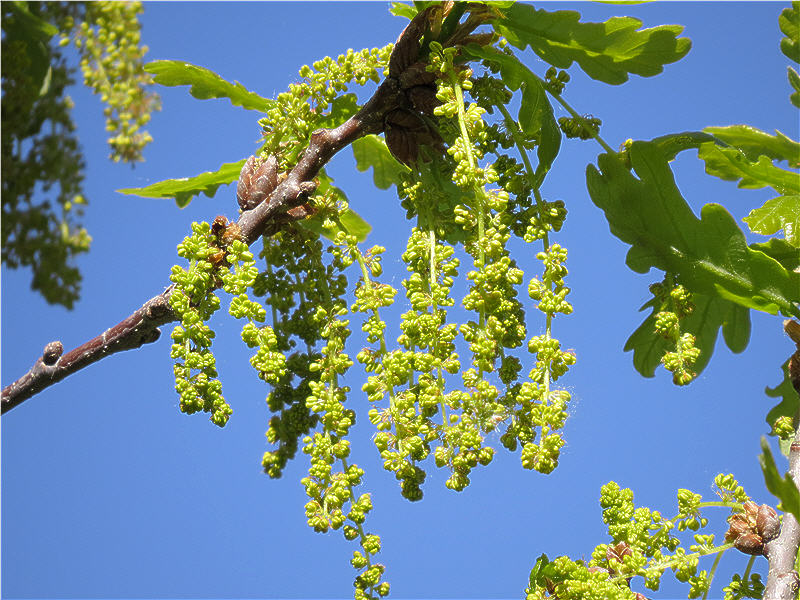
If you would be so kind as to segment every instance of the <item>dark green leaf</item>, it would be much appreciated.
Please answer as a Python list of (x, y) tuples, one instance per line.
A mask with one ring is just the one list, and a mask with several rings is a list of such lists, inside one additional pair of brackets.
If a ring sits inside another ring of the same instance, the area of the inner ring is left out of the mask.
[(148, 72), (155, 75), (154, 81), (165, 86), (173, 86), (190, 85), (190, 94), (197, 99), (228, 98), (234, 106), (241, 106), (246, 109), (265, 112), (276, 105), (274, 101), (264, 98), (257, 94), (249, 91), (238, 82), (231, 83), (225, 80), (213, 71), (181, 61), (169, 60), (158, 60), (146, 64), (144, 68)]
[(333, 128), (339, 126), (358, 111), (359, 107), (356, 94), (350, 93), (339, 96), (332, 101), (330, 110), (316, 124), (317, 128)]
[(651, 142), (656, 144), (667, 160), (671, 161), (682, 151), (690, 149), (697, 149), (704, 143), (717, 141), (714, 136), (707, 133), (694, 131), (688, 131), (674, 134), (670, 134), (654, 138)]
[(663, 71), (663, 65), (677, 61), (689, 51), (692, 42), (687, 38), (677, 38), (684, 28), (677, 25), (666, 25), (640, 30), (642, 22), (632, 17), (614, 17), (603, 23), (580, 23), (580, 13), (573, 11), (562, 11), (550, 12), (525, 4), (517, 3), (512, 6), (501, 10), (503, 17), (493, 21), (494, 28), (513, 45), (524, 50), (528, 45), (540, 57), (551, 65), (564, 69), (569, 68), (574, 60), (592, 78), (611, 84), (621, 84), (627, 80), (630, 73), (642, 76), (654, 76)]
[(747, 156), (737, 148), (731, 147), (721, 147), (713, 143), (706, 143), (701, 146), (698, 152), (698, 157), (706, 162), (705, 170), (709, 174), (728, 181), (740, 180), (737, 187), (753, 189), (767, 187), (771, 187), (780, 194), (800, 194), (800, 178), (797, 173), (777, 168), (767, 156), (762, 155), (755, 161), (748, 160)]
[(46, 94), (49, 88), (52, 72), (49, 40), (58, 32), (57, 28), (30, 11), (28, 3), (24, 2), (9, 2), (10, 16), (4, 17), (3, 28), (3, 34), (6, 42), (21, 41), (24, 45), (24, 51), (30, 61), (28, 72), (34, 85), (38, 90), (40, 96)]
[(765, 243), (754, 243), (749, 246), (754, 250), (761, 251), (779, 262), (783, 267), (789, 271), (794, 271), (800, 268), (800, 252), (793, 246), (784, 240), (778, 238), (774, 238)]
[(522, 90), (522, 98), (517, 121), (522, 131), (530, 136), (538, 136), (537, 155), (539, 161), (536, 171), (537, 180), (541, 181), (559, 152), (561, 140), (561, 132), (554, 117), (553, 111), (541, 80), (515, 57), (475, 44), (471, 44), (463, 50), (471, 56), (492, 61), (499, 64), (504, 83), (511, 91)]
[(375, 135), (367, 135), (353, 142), (352, 148), (358, 170), (363, 172), (370, 168), (373, 168), (373, 177), (375, 185), (380, 189), (387, 189), (392, 185), (399, 185), (401, 181), (401, 174), (408, 171), (407, 167), (398, 162), (390, 153), (383, 139)]
[(225, 163), (215, 172), (205, 172), (191, 178), (169, 179), (141, 188), (128, 188), (116, 190), (121, 193), (152, 198), (174, 198), (179, 207), (183, 208), (189, 204), (193, 197), (203, 193), (209, 197), (213, 197), (220, 185), (228, 184), (238, 180), (242, 168), (246, 160), (242, 160), (235, 163)]
[(764, 476), (767, 489), (781, 501), (781, 507), (783, 511), (794, 515), (796, 519), (800, 520), (800, 491), (788, 473), (782, 477), (778, 471), (769, 444), (766, 439), (762, 437), (761, 442), (762, 454), (759, 458)]
[(780, 46), (782, 51), (785, 55), (796, 63), (800, 63), (800, 3), (794, 1), (791, 8), (787, 8), (782, 11), (779, 20), (780, 29), (787, 36), (781, 40)]
[(800, 247), (800, 194), (791, 196), (782, 196), (769, 200), (761, 207), (753, 210), (743, 219), (749, 226), (752, 231), (764, 235), (772, 235), (783, 228), (785, 240), (796, 247)]
[[(706, 367), (713, 353), (718, 333), (721, 327), (726, 344), (733, 352), (738, 353), (745, 349), (749, 341), (750, 329), (749, 310), (726, 300), (694, 292), (692, 302), (695, 307), (693, 312), (681, 321), (681, 331), (691, 333), (696, 336), (696, 347), (702, 351), (692, 370), (700, 373)], [(661, 336), (655, 333), (655, 317), (660, 309), (659, 301), (654, 297), (640, 309), (652, 308), (652, 312), (628, 339), (623, 351), (633, 351), (633, 364), (638, 373), (646, 377), (653, 377), (665, 353), (674, 350), (674, 345)]]
[(604, 211), (612, 233), (632, 246), (625, 261), (634, 272), (645, 273), (653, 267), (679, 276), (681, 281), (690, 291), (724, 298), (744, 306), (775, 314), (780, 311), (787, 316), (799, 316), (800, 309), (794, 304), (800, 300), (800, 274), (788, 271), (777, 261), (748, 247), (743, 233), (729, 213), (719, 204), (706, 204), (701, 210), (701, 219), (697, 219), (678, 190), (666, 158), (654, 143), (638, 141), (632, 144), (629, 150), (631, 164), (638, 178), (625, 167), (616, 154), (601, 154), (598, 158), (599, 171), (593, 164), (587, 167), (587, 186), (593, 202)]
[[(776, 420), (781, 417), (787, 417), (794, 419), (800, 407), (800, 397), (789, 379), (788, 360), (783, 363), (782, 367), (783, 380), (773, 388), (766, 387), (765, 392), (768, 397), (781, 399), (781, 401), (769, 411), (766, 417), (766, 421), (769, 427), (772, 428)], [(785, 442), (781, 440), (780, 446), (783, 454), (788, 456), (791, 440)]]
[(791, 166), (800, 164), (800, 143), (793, 141), (782, 133), (776, 130), (776, 135), (774, 136), (749, 125), (734, 125), (722, 127), (706, 127), (704, 131), (732, 146), (741, 150), (749, 161), (757, 161), (759, 157), (763, 155), (776, 160), (787, 160)]
[(788, 70), (788, 79), (790, 84), (794, 91), (790, 96), (790, 101), (795, 107), (800, 108), (800, 76), (791, 66), (787, 68)]

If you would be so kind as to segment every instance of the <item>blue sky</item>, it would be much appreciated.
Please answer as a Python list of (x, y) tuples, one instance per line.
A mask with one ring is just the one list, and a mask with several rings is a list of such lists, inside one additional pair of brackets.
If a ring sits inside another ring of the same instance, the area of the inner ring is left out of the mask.
[[(211, 324), (218, 330), (215, 349), (225, 393), (235, 413), (222, 431), (201, 415), (181, 415), (173, 387), (168, 324), (158, 343), (107, 358), (34, 397), (2, 418), (2, 596), (7, 597), (94, 597), (351, 598), (353, 546), (338, 533), (319, 535), (307, 527), (303, 511), (305, 456), (297, 457), (280, 480), (271, 480), (260, 471), (268, 417), (263, 384), (253, 374), (235, 324), (220, 311)], [(637, 312), (659, 274), (636, 275), (623, 265), (627, 247), (611, 236), (601, 211), (590, 203), (583, 174), (600, 150), (595, 143), (567, 140), (543, 189), (546, 199), (565, 199), (570, 215), (557, 241), (568, 248), (573, 315), (556, 319), (554, 332), (579, 360), (564, 382), (573, 395), (560, 467), (548, 477), (521, 469), (518, 455), (500, 449), (490, 467), (474, 471), (473, 482), (462, 494), (444, 489), (446, 475), (430, 468), (423, 502), (407, 503), (372, 445), (365, 398), (354, 392), (350, 401), (362, 416), (353, 431), (353, 460), (363, 467), (375, 506), (366, 527), (383, 538), (382, 561), (395, 598), (509, 598), (522, 596), (530, 569), (540, 554), (584, 556), (607, 538), (597, 500), (601, 486), (611, 479), (634, 490), (637, 502), (673, 516), (677, 488), (689, 488), (711, 499), (714, 475), (733, 472), (757, 502), (775, 503), (764, 487), (757, 456), (771, 402), (763, 390), (780, 382), (780, 366), (793, 350), (777, 317), (754, 313), (750, 346), (735, 356), (720, 342), (708, 369), (689, 388), (676, 389), (662, 369), (653, 380), (639, 377), (622, 345), (645, 316)], [(29, 272), (2, 270), (2, 382), (5, 386), (28, 369), (47, 342), (59, 338), (70, 349), (119, 321), (167, 285), (171, 266), (179, 262), (174, 248), (194, 221), (237, 215), (233, 185), (180, 211), (172, 201), (123, 196), (113, 191), (202, 172), (251, 155), (259, 138), (258, 115), (220, 100), (195, 101), (184, 88), (160, 88), (163, 105), (149, 129), (155, 140), (136, 169), (107, 162), (101, 106), (85, 89), (75, 87), (75, 117), (86, 158), (87, 227), (94, 240), (91, 251), (78, 262), (84, 277), (82, 297), (72, 312), (48, 305), (29, 289)], [(539, 5), (548, 10), (575, 8), (588, 20), (604, 20), (615, 13), (637, 16), (647, 24), (680, 23), (694, 44), (688, 56), (655, 78), (634, 77), (622, 87), (592, 81), (573, 65), (565, 96), (578, 110), (603, 119), (602, 135), (611, 144), (715, 125), (745, 123), (798, 138), (797, 112), (789, 105), (785, 58), (779, 51), (778, 15), (788, 2), (674, 2), (627, 6), (558, 2)], [(284, 90), (303, 64), (353, 48), (382, 46), (395, 40), (407, 21), (388, 14), (388, 3), (149, 3), (142, 18), (149, 59), (178, 59), (204, 66), (269, 98)], [(385, 280), (398, 287), (405, 270), (399, 259), (407, 232), (396, 196), (373, 188), (370, 175), (356, 172), (351, 152), (345, 149), (333, 161), (328, 171), (374, 229), (366, 243), (387, 245)], [(720, 201), (739, 219), (770, 196), (706, 177), (694, 153), (685, 153), (673, 163), (679, 187), (693, 207)], [(719, 576), (744, 568), (747, 558), (730, 551), (723, 559)], [(667, 576), (657, 598), (685, 597), (685, 588)], [(532, 257), (518, 257), (527, 279), (538, 269)], [(542, 75), (547, 68), (531, 54), (527, 64)], [(711, 513), (721, 538), (726, 513)], [(356, 366), (350, 385), (360, 389)]]

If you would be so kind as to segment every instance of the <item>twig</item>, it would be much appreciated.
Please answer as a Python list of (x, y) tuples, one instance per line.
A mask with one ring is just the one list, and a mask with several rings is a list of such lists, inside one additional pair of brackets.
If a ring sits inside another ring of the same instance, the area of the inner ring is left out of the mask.
[[(309, 190), (309, 185), (322, 167), (340, 150), (364, 135), (384, 132), (387, 114), (398, 109), (408, 110), (413, 107), (398, 82), (401, 72), (385, 79), (362, 108), (342, 125), (332, 129), (321, 129), (312, 133), (309, 145), (298, 163), (265, 201), (240, 215), (238, 222), (243, 240), (250, 245), (263, 235), (272, 235), (291, 220), (285, 212), (304, 203)], [(174, 287), (170, 286), (165, 291), (149, 300), (139, 309), (116, 325), (66, 354), (62, 354), (61, 342), (51, 342), (31, 369), (16, 381), (3, 389), (0, 404), (3, 414), (39, 392), (79, 370), (105, 357), (120, 351), (139, 348), (144, 344), (156, 341), (160, 335), (159, 326), (176, 320), (168, 299)], [(427, 11), (423, 11), (405, 28), (394, 48), (402, 47), (407, 54), (409, 45), (418, 44)]]

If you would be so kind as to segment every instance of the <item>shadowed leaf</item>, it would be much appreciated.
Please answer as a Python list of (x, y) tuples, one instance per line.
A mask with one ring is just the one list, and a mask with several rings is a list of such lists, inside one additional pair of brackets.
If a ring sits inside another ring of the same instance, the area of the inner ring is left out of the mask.
[[(771, 398), (779, 398), (782, 400), (768, 412), (765, 420), (769, 427), (772, 428), (776, 420), (781, 417), (787, 417), (794, 419), (799, 407), (800, 399), (790, 380), (787, 360), (783, 364), (781, 368), (783, 376), (781, 383), (772, 388), (766, 387), (765, 394)], [(788, 456), (791, 444), (791, 440), (780, 440), (780, 444), (781, 452), (786, 456)]]
[(722, 127), (707, 127), (703, 130), (728, 144), (741, 150), (749, 161), (757, 161), (759, 157), (763, 155), (775, 160), (787, 160), (791, 166), (800, 164), (800, 143), (792, 140), (777, 130), (774, 136), (749, 125), (735, 125)]
[(783, 511), (793, 514), (800, 521), (800, 491), (787, 472), (782, 478), (778, 471), (769, 444), (766, 439), (762, 437), (761, 442), (762, 453), (759, 458), (764, 476), (767, 489), (774, 495), (780, 499)]

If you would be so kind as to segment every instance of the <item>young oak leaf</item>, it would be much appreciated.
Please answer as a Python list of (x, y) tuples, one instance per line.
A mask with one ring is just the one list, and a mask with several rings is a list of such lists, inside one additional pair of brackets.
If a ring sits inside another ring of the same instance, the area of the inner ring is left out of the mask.
[(634, 272), (646, 273), (653, 267), (679, 276), (682, 283), (690, 290), (728, 299), (743, 306), (775, 314), (779, 311), (788, 316), (800, 316), (800, 274), (788, 271), (777, 261), (765, 254), (748, 247), (743, 233), (729, 213), (719, 204), (706, 204), (701, 211), (701, 219), (697, 218), (679, 192), (665, 156), (655, 143), (638, 141), (630, 145), (629, 156), (635, 175), (628, 170), (616, 154), (601, 154), (598, 158), (599, 169), (593, 165), (587, 166), (587, 186), (593, 202), (605, 212), (612, 233), (631, 246), (625, 261)]
[(730, 126), (715, 126), (703, 128), (705, 132), (742, 151), (748, 160), (754, 162), (763, 155), (775, 160), (786, 160), (790, 166), (800, 166), (800, 143), (796, 142), (777, 130), (774, 136), (754, 127), (747, 125), (734, 125)]
[(141, 188), (127, 188), (116, 190), (120, 193), (151, 198), (174, 198), (180, 208), (187, 206), (194, 197), (202, 193), (209, 197), (213, 197), (221, 185), (229, 184), (238, 180), (242, 168), (245, 163), (244, 159), (234, 163), (225, 163), (216, 171), (202, 173), (193, 177), (164, 180)]
[(190, 94), (197, 99), (228, 98), (234, 106), (241, 106), (246, 109), (264, 112), (275, 106), (275, 102), (248, 90), (238, 82), (230, 83), (211, 70), (182, 61), (172, 60), (157, 60), (146, 64), (144, 68), (149, 73), (154, 74), (154, 81), (164, 86), (173, 86), (190, 85)]
[(516, 47), (523, 50), (528, 46), (540, 57), (553, 66), (566, 69), (575, 61), (591, 78), (610, 84), (621, 84), (627, 81), (629, 73), (647, 77), (661, 73), (664, 65), (681, 59), (690, 50), (691, 42), (688, 38), (678, 38), (684, 27), (677, 25), (665, 25), (639, 30), (643, 22), (631, 17), (613, 17), (604, 23), (580, 22), (580, 13), (573, 11), (561, 11), (549, 12), (523, 3), (516, 3), (510, 7), (499, 9), (503, 16), (493, 22), (496, 31)]
[(780, 196), (766, 202), (762, 207), (752, 210), (744, 220), (753, 232), (765, 235), (771, 235), (782, 229), (787, 242), (796, 247), (800, 247), (800, 195), (793, 195), (789, 196)]
[(727, 181), (734, 181), (739, 180), (738, 187), (752, 189), (771, 187), (780, 194), (800, 194), (800, 178), (796, 172), (786, 170), (776, 167), (768, 156), (762, 154), (754, 161), (749, 159), (744, 152), (734, 147), (722, 147), (710, 141), (701, 145), (698, 151), (698, 157), (706, 163), (705, 169), (707, 173)]

